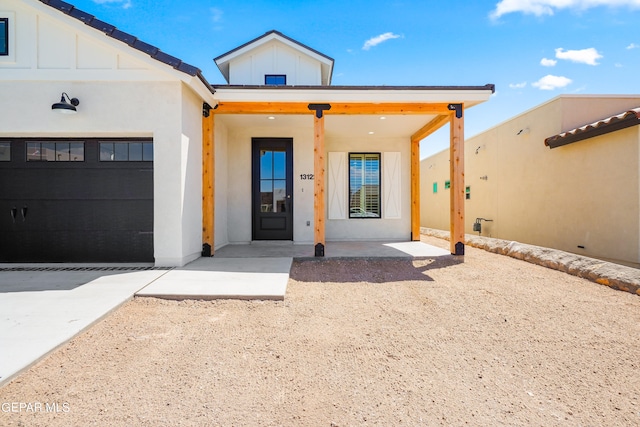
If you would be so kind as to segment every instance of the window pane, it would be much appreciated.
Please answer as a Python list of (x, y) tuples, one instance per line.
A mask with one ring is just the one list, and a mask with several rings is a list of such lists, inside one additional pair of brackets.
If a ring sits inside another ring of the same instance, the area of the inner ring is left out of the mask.
[(273, 151), (261, 150), (260, 163), (260, 179), (266, 179), (273, 178)]
[(114, 150), (115, 154), (114, 159), (116, 161), (127, 161), (128, 159), (128, 144), (124, 143), (115, 143), (114, 146)]
[(56, 143), (56, 151), (55, 160), (58, 161), (69, 161), (69, 143)]
[(286, 85), (286, 75), (265, 75), (265, 84), (268, 85)]
[(10, 161), (11, 159), (11, 147), (10, 142), (0, 142), (0, 161)]
[(143, 161), (153, 161), (153, 144), (151, 143), (143, 143)]
[(115, 153), (114, 152), (114, 144), (112, 143), (100, 142), (99, 147), (100, 145), (100, 161), (110, 161), (114, 160)]
[(130, 143), (129, 146), (129, 161), (142, 161), (142, 143)]
[(41, 160), (46, 161), (55, 161), (56, 150), (55, 149), (55, 143), (41, 143), (41, 149), (42, 153)]
[(0, 18), (0, 55), (4, 56), (8, 55), (8, 18)]
[(70, 161), (84, 161), (84, 143), (70, 143)]
[(27, 142), (26, 146), (27, 152), (27, 161), (40, 161), (41, 159), (41, 144), (36, 142)]
[(380, 154), (370, 154), (350, 154), (350, 173), (349, 171), (350, 182), (349, 186), (350, 190), (349, 215), (352, 218), (364, 217), (371, 218), (379, 218), (381, 210), (380, 201)]

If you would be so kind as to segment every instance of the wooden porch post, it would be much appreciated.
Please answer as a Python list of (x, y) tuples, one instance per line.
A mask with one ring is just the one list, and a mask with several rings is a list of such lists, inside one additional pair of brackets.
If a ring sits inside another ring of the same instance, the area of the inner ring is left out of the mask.
[(465, 240), (464, 219), (465, 188), (464, 177), (464, 122), (463, 111), (464, 109), (462, 104), (450, 104), (448, 109), (456, 111), (451, 115), (450, 122), (450, 181), (451, 185), (450, 190), (450, 233), (451, 231), (450, 246), (451, 254), (456, 255), (464, 255), (464, 244)]
[(214, 201), (215, 193), (215, 151), (214, 128), (214, 115), (209, 113), (210, 112), (203, 108), (202, 129), (202, 162), (202, 237), (203, 245), (202, 256), (214, 256), (214, 238), (215, 230), (214, 226), (215, 210), (215, 205)]
[(324, 116), (321, 111), (314, 115), (314, 244), (315, 256), (324, 256), (325, 240), (325, 159), (324, 128)]
[(420, 141), (419, 139), (412, 139), (411, 142), (411, 241), (420, 241), (420, 161), (419, 157)]

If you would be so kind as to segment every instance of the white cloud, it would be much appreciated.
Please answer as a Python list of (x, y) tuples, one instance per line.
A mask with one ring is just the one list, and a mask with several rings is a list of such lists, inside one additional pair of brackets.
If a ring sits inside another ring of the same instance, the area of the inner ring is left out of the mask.
[(531, 85), (538, 88), (541, 90), (553, 90), (557, 88), (561, 88), (566, 86), (572, 83), (571, 79), (561, 76), (548, 75), (535, 82)]
[(527, 86), (527, 82), (522, 82), (520, 83), (513, 83), (509, 84), (509, 88), (514, 89), (521, 89)]
[(131, 0), (92, 0), (97, 4), (105, 4), (109, 5), (120, 6), (124, 9), (129, 9), (132, 5), (132, 4)]
[(364, 50), (368, 50), (372, 47), (376, 46), (379, 44), (391, 39), (396, 39), (402, 36), (395, 34), (391, 32), (387, 32), (371, 38), (365, 42), (362, 48)]
[(526, 14), (532, 14), (537, 16), (548, 15), (553, 15), (556, 10), (567, 9), (585, 10), (591, 8), (600, 6), (640, 8), (640, 0), (501, 0), (496, 4), (496, 8), (490, 14), (491, 19), (497, 19), (506, 14), (520, 12)]
[(557, 61), (552, 59), (544, 58), (542, 58), (540, 62), (541, 65), (547, 67), (552, 67), (556, 65), (557, 63)]
[(640, 45), (633, 43), (629, 44), (626, 48), (628, 50), (639, 48), (640, 48)]
[(222, 22), (223, 12), (221, 9), (215, 7), (211, 7), (213, 8), (210, 8), (211, 17), (214, 23)]
[(568, 50), (566, 51), (562, 48), (555, 49), (556, 54), (556, 58), (561, 59), (569, 60), (573, 62), (582, 63), (590, 65), (598, 65), (597, 60), (604, 57), (600, 54), (599, 54), (595, 48), (590, 48), (579, 50)]

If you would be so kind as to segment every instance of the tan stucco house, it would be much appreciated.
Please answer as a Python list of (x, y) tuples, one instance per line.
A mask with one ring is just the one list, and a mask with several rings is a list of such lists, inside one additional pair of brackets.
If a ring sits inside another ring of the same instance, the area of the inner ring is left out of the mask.
[[(469, 233), (553, 248), (633, 266), (640, 266), (640, 125), (640, 95), (561, 95), (467, 140), (465, 144), (466, 228)], [(448, 153), (442, 152), (421, 161), (421, 226), (446, 230), (449, 226), (448, 213)]]
[[(419, 142), (446, 123), (451, 125), (452, 160), (462, 166), (465, 110), (489, 99), (494, 85), (475, 86), (349, 87), (331, 85), (334, 60), (274, 30), (214, 59), (228, 84), (211, 86), (198, 69), (64, 2), (50, 0), (0, 0), (0, 62), (0, 171), (0, 232), (7, 237), (0, 244), (0, 261), (152, 261), (159, 266), (180, 266), (229, 244), (247, 244), (259, 240), (280, 240), (313, 244), (315, 255), (322, 256), (326, 240), (417, 240), (419, 236)], [(457, 194), (451, 253), (463, 254), (464, 192), (461, 167), (455, 166), (450, 173)]]

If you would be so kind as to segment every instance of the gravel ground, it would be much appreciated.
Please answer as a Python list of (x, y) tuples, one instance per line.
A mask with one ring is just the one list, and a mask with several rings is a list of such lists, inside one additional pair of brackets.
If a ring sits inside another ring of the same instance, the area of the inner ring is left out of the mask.
[[(148, 298), (134, 299), (0, 390), (0, 425), (5, 426), (374, 426), (422, 425), (429, 426), (629, 426), (640, 425), (640, 297), (533, 264), (467, 247), (464, 263), (450, 257), (433, 260), (329, 260), (294, 262), (285, 302), (235, 301), (166, 301)], [(426, 237), (425, 242), (447, 248), (448, 242)]]

